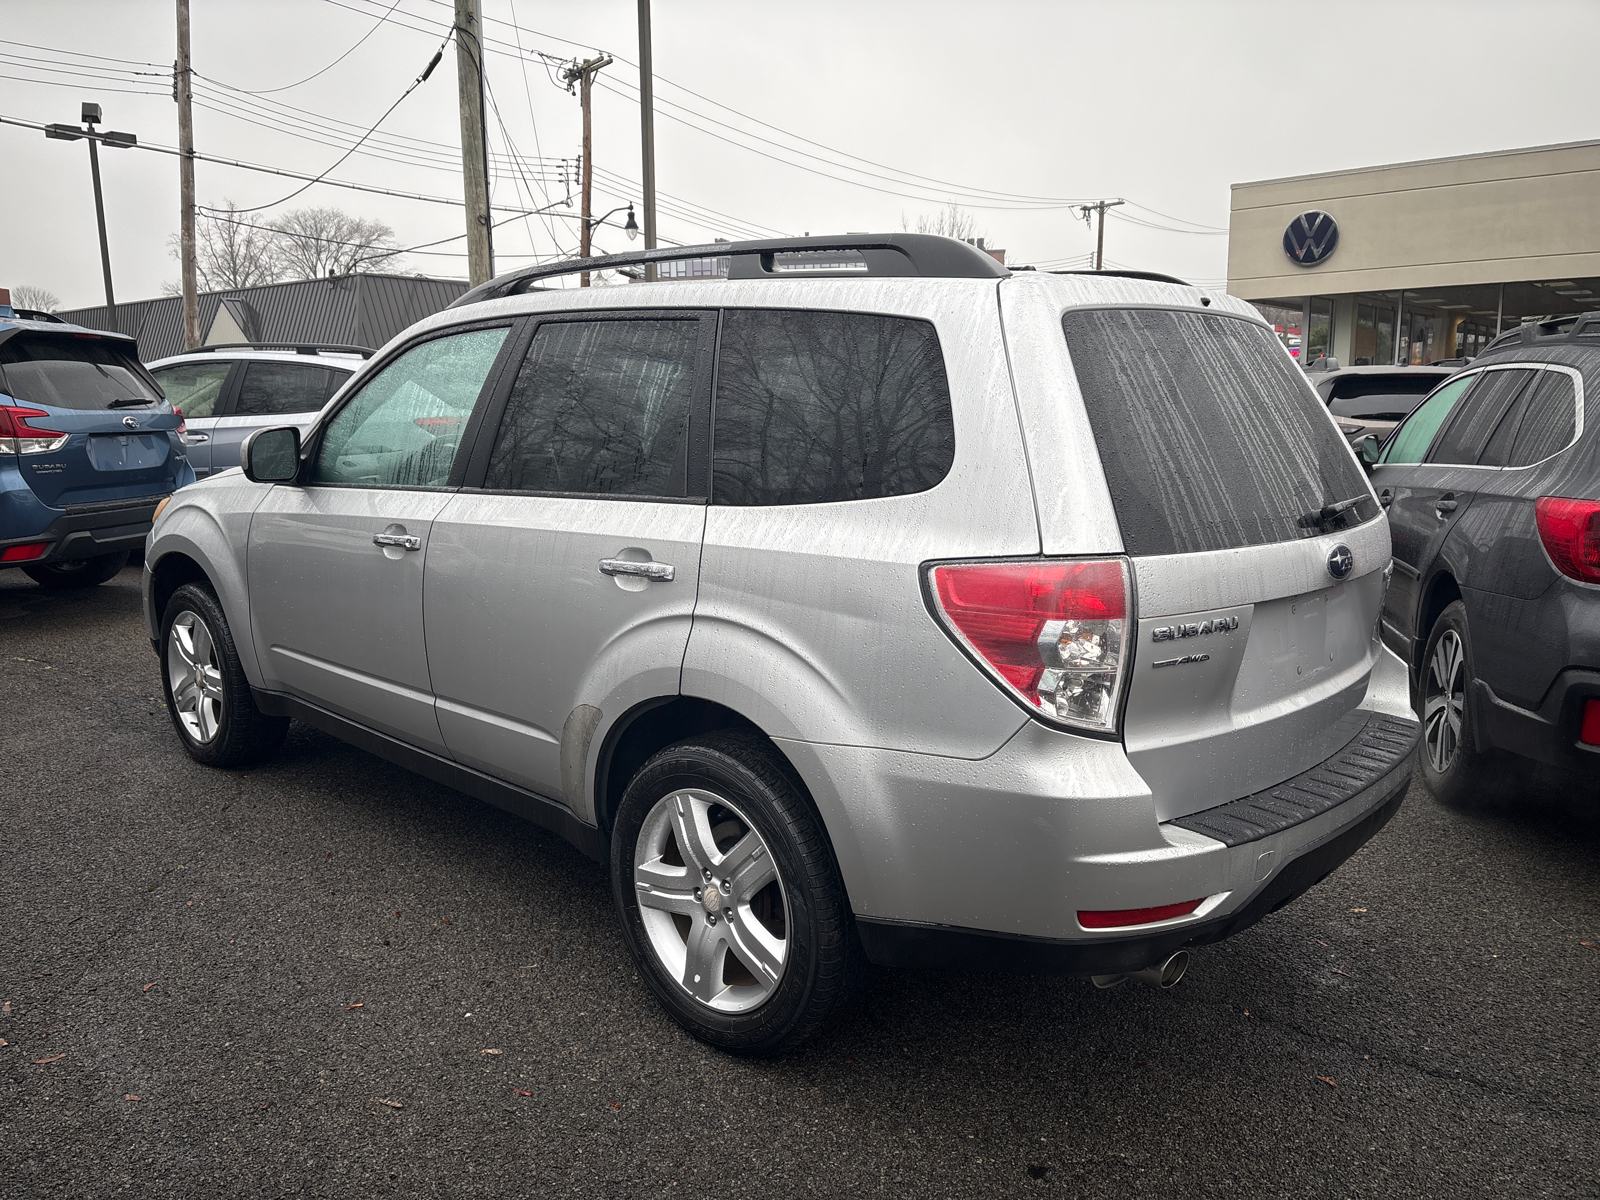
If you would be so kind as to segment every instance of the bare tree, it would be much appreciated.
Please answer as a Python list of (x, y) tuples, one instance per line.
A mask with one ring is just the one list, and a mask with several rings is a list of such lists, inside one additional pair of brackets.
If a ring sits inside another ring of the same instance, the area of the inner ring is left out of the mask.
[[(275, 233), (239, 214), (234, 201), (224, 200), (225, 209), (212, 216), (202, 213), (196, 223), (196, 264), (198, 289), (209, 292), (257, 286), (281, 281), (286, 272)], [(170, 257), (179, 258), (179, 243), (175, 235), (168, 240)], [(167, 295), (181, 294), (180, 286), (168, 283), (162, 288)]]
[(980, 236), (975, 219), (972, 214), (951, 203), (946, 209), (932, 215), (920, 214), (909, 225), (902, 214), (902, 228), (925, 234), (935, 234), (970, 241)]
[(354, 216), (331, 207), (307, 207), (290, 212), (272, 223), (280, 256), (290, 277), (301, 279), (320, 278), (330, 274), (345, 275), (382, 266), (394, 271), (400, 251), (396, 245), (393, 230), (381, 221)]
[(11, 288), (12, 304), (15, 308), (49, 312), (55, 312), (61, 305), (61, 299), (48, 289), (32, 285), (24, 284)]

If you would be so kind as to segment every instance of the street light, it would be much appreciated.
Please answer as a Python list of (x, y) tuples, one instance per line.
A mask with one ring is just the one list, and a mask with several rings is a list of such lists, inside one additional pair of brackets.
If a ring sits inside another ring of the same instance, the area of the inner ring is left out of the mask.
[(68, 124), (54, 123), (45, 126), (44, 133), (49, 140), (87, 140), (88, 144), (104, 280), (108, 325), (114, 331), (118, 329), (114, 299), (97, 150), (99, 143), (115, 148), (126, 148), (138, 145), (136, 136), (130, 133), (111, 131), (99, 132), (94, 127), (102, 121), (101, 105), (91, 102), (83, 102), (81, 110), (82, 128)]
[[(626, 208), (628, 215), (623, 230), (630, 241), (636, 239), (639, 233), (639, 227), (635, 218), (633, 205), (631, 201), (628, 204), (615, 208), (597, 219), (585, 218), (586, 233), (592, 235), (593, 230), (606, 223), (609, 218)], [(585, 271), (581, 273), (580, 286), (585, 287), (591, 286), (589, 272)]]

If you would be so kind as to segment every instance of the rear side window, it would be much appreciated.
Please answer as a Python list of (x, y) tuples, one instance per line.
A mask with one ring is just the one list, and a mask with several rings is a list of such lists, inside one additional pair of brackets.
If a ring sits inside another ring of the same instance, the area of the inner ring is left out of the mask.
[(121, 343), (85, 336), (22, 333), (0, 343), (0, 388), (18, 400), (48, 407), (91, 410), (156, 403), (162, 398), (130, 351)]
[(954, 458), (954, 432), (950, 393), (937, 333), (930, 323), (910, 318), (797, 310), (727, 310), (723, 319), (713, 435), (713, 499), (723, 505), (781, 505), (853, 500), (907, 494), (930, 489), (947, 475)]
[(165, 393), (169, 402), (187, 417), (204, 418), (215, 416), (222, 390), (231, 369), (231, 363), (211, 361), (182, 363), (152, 372)]
[(1573, 378), (1564, 372), (1547, 370), (1526, 402), (1506, 466), (1518, 467), (1533, 465), (1565, 448), (1576, 435), (1576, 393)]
[[(1363, 474), (1319, 398), (1267, 329), (1224, 315), (1141, 309), (1072, 311), (1063, 316), (1063, 326), (1128, 554), (1151, 555), (1197, 552), (1290, 540), (1364, 522), (1378, 514)], [(1360, 496), (1364, 501), (1319, 528), (1316, 515), (1322, 507)], [(1072, 480), (1048, 481), (1045, 475), (1039, 486), (1074, 487)]]
[(1428, 463), (1470, 465), (1479, 463), (1493, 434), (1499, 428), (1525, 388), (1530, 385), (1538, 373), (1534, 370), (1495, 370), (1478, 374), (1427, 458)]
[(253, 361), (246, 364), (234, 410), (235, 415), (271, 415), (316, 412), (348, 376), (348, 372), (306, 364), (263, 361)]
[(692, 318), (547, 322), (539, 327), (515, 382), (491, 451), (483, 487), (494, 490), (670, 497), (685, 496), (689, 416), (696, 383), (701, 320)]

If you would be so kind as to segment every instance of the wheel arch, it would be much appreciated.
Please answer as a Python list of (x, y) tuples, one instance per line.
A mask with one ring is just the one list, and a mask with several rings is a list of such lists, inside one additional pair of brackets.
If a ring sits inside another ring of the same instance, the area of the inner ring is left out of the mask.
[(163, 555), (150, 569), (149, 599), (154, 623), (158, 626), (172, 595), (183, 585), (193, 582), (202, 582), (215, 589), (205, 569), (195, 558), (180, 550), (174, 550)]
[(1419, 608), (1415, 637), (1413, 641), (1413, 656), (1412, 667), (1414, 672), (1421, 672), (1431, 631), (1439, 617), (1450, 604), (1464, 597), (1454, 575), (1448, 571), (1440, 571), (1429, 581)]

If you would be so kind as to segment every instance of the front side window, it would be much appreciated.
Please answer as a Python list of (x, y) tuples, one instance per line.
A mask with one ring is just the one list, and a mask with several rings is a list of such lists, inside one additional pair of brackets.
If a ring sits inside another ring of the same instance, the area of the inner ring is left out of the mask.
[(713, 502), (730, 505), (803, 504), (893, 496), (928, 490), (945, 477), (955, 458), (951, 399), (938, 336), (930, 322), (900, 317), (792, 310), (728, 310), (723, 319), (713, 434)]
[(180, 410), (188, 418), (208, 418), (216, 415), (216, 408), (231, 367), (228, 362), (190, 362), (159, 369), (152, 372), (173, 407)]
[(444, 488), (465, 428), (509, 330), (505, 327), (446, 335), (420, 343), (382, 367), (326, 425), (309, 483), (405, 488)]
[(492, 490), (670, 497), (685, 496), (690, 409), (695, 390), (702, 323), (698, 317), (645, 319), (553, 321), (539, 326), (515, 382), (490, 454), (483, 488)]
[(1436, 464), (1475, 465), (1480, 463), (1492, 438), (1525, 390), (1539, 373), (1535, 370), (1514, 369), (1484, 371), (1456, 406), (1453, 414), (1425, 461)]
[(247, 363), (234, 410), (236, 415), (272, 415), (317, 412), (348, 376), (348, 372), (307, 364), (264, 361)]
[(1479, 376), (1473, 375), (1452, 380), (1428, 397), (1391, 436), (1386, 443), (1380, 460), (1382, 464), (1414, 464), (1422, 461), (1439, 430), (1457, 403)]

